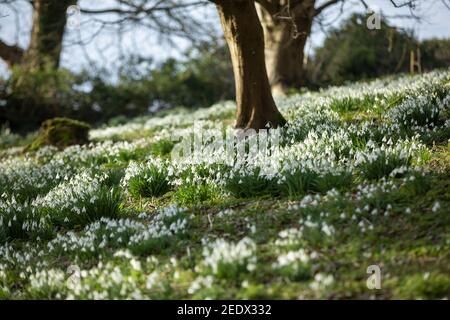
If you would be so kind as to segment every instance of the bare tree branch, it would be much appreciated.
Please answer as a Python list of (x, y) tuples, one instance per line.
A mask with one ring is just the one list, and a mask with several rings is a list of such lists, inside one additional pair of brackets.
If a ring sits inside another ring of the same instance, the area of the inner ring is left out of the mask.
[(405, 2), (398, 4), (397, 3), (395, 0), (390, 0), (390, 1), (396, 9), (397, 8), (406, 7), (414, 8), (415, 4), (416, 4), (416, 0), (403, 1)]
[(320, 6), (316, 8), (315, 13), (316, 16), (320, 14), (321, 14), (321, 12), (327, 8), (340, 2), (343, 2), (343, 0), (329, 0)]
[(4, 42), (0, 40), (0, 58), (1, 58), (9, 65), (7, 66), (11, 66), (20, 62), (24, 53), (24, 50), (17, 46), (13, 45), (9, 45)]
[(443, 5), (447, 7), (447, 9), (449, 9), (450, 11), (450, 1), (448, 1), (448, 4), (446, 0), (442, 0), (440, 1), (444, 4)]
[[(81, 8), (81, 13), (88, 14), (115, 14), (124, 15), (137, 16), (143, 14), (149, 14), (155, 12), (161, 11), (166, 12), (170, 12), (175, 10), (198, 6), (203, 6), (207, 3), (204, 1), (194, 1), (196, 2), (181, 3), (169, 5), (159, 5), (157, 4), (153, 6), (147, 8), (142, 6), (134, 5), (133, 6), (132, 2), (128, 3), (129, 7), (128, 9), (125, 9), (117, 7), (101, 9), (91, 9)], [(163, 3), (160, 0), (159, 3)]]
[(211, 36), (211, 28), (210, 28), (192, 14), (192, 10), (209, 5), (209, 1), (201, 0), (150, 0), (146, 1), (134, 0), (116, 0), (112, 7), (102, 8), (92, 8), (82, 7), (80, 11), (81, 13), (89, 15), (93, 21), (100, 25), (108, 26), (111, 28), (115, 28), (116, 32), (123, 32), (128, 28), (142, 26), (163, 35), (168, 35), (178, 37), (186, 38), (195, 43), (197, 37), (202, 34)]

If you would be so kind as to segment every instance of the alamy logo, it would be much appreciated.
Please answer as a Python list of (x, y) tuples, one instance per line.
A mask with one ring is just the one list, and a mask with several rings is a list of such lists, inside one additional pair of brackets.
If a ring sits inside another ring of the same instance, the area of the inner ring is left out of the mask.
[(380, 266), (376, 265), (371, 265), (367, 267), (367, 274), (371, 274), (368, 278), (366, 284), (367, 284), (367, 288), (371, 290), (377, 289), (381, 289), (381, 270)]
[(368, 11), (368, 16), (366, 22), (366, 27), (370, 30), (380, 30), (381, 28), (381, 11), (378, 9), (373, 8), (369, 10)]
[[(201, 163), (207, 158), (216, 163), (232, 165), (237, 161), (246, 161), (250, 162), (256, 159), (266, 158), (269, 159), (272, 154), (278, 150), (280, 146), (281, 132), (276, 129), (269, 130), (269, 124), (266, 129), (261, 129), (257, 131), (252, 129), (242, 130), (238, 130), (230, 128), (209, 128), (201, 121), (194, 123), (193, 130), (189, 131), (173, 132), (171, 136), (171, 140), (176, 143), (171, 153), (171, 159), (176, 162), (188, 158), (193, 162), (197, 161)], [(267, 168), (266, 172), (270, 172), (270, 168)]]

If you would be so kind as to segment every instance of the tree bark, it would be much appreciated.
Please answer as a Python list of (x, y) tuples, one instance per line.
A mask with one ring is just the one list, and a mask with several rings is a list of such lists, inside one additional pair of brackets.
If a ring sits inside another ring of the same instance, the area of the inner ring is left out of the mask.
[(217, 0), (216, 3), (227, 43), (230, 50), (234, 74), (236, 90), (237, 113), (236, 118), (236, 128), (249, 129), (266, 129), (268, 124), (271, 128), (283, 125), (287, 122), (278, 110), (272, 96), (265, 66), (264, 47), (264, 40), (263, 31), (256, 10), (255, 5), (253, 0)]
[(0, 41), (0, 56), (6, 63), (9, 67), (11, 67), (21, 62), (21, 61), (23, 54), (23, 49), (22, 49), (17, 46), (13, 45), (9, 45), (5, 43), (2, 41)]
[(273, 95), (284, 95), (288, 88), (299, 88), (305, 84), (304, 51), (307, 39), (310, 34), (314, 17), (316, 13), (314, 8), (315, 0), (305, 0), (301, 1), (291, 0), (278, 0), (270, 2), (262, 2), (256, 6), (264, 30), (265, 44), (265, 52), (267, 71)]
[(59, 67), (62, 44), (67, 18), (67, 8), (71, 5), (75, 4), (77, 0), (33, 0), (33, 10), (32, 27), (29, 46), (20, 58), (15, 60), (14, 64), (19, 64), (31, 69), (41, 68), (47, 66), (55, 69)]

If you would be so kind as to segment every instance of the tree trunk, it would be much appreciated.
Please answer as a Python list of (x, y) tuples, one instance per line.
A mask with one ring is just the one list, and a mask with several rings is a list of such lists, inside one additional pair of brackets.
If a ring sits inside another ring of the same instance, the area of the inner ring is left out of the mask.
[[(51, 78), (46, 78), (46, 82), (42, 86), (30, 87), (37, 79), (35, 74), (45, 68), (56, 70), (59, 66), (63, 39), (67, 18), (67, 9), (70, 5), (75, 4), (77, 0), (33, 0), (32, 26), (29, 47), (24, 50), (16, 46), (7, 44), (0, 41), (0, 57), (11, 67), (19, 66), (21, 70), (11, 78), (11, 95), (8, 91), (6, 98), (7, 104), (0, 117), (0, 121), (7, 121), (15, 129), (23, 128), (28, 130), (39, 124), (43, 120), (57, 116), (63, 116), (62, 101), (58, 92), (58, 88), (51, 85), (55, 81), (59, 81), (58, 74), (50, 74)], [(21, 120), (27, 119), (26, 124)]]
[(293, 1), (279, 0), (277, 4), (267, 9), (261, 5), (257, 5), (258, 12), (264, 31), (266, 64), (270, 83), (273, 94), (284, 95), (288, 88), (299, 88), (305, 84), (304, 54), (304, 50), (307, 39), (310, 34), (315, 12), (314, 5), (316, 0), (298, 1)]
[(22, 60), (22, 64), (32, 69), (41, 68), (46, 65), (52, 68), (58, 68), (59, 66), (62, 44), (67, 18), (67, 8), (71, 5), (75, 4), (77, 0), (33, 0), (33, 13), (32, 28), (29, 47), (24, 54)]
[(271, 127), (277, 127), (286, 123), (286, 121), (278, 110), (275, 104), (272, 96), (265, 66), (264, 49), (264, 41), (263, 32), (255, 7), (254, 0), (221, 0), (216, 2), (226, 40), (230, 51), (233, 67), (236, 90), (237, 113), (236, 128), (249, 129), (266, 129), (268, 124)]

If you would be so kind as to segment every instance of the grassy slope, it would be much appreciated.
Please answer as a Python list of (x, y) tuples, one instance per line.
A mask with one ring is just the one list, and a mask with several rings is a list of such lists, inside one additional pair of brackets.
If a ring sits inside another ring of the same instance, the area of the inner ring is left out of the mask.
[[(120, 231), (98, 230), (93, 232), (108, 240), (106, 245), (82, 245), (80, 239), (57, 248), (50, 250), (45, 240), (17, 232), (4, 236), (0, 266), (0, 297), (7, 298), (126, 298), (285, 298), (289, 299), (306, 298), (448, 298), (450, 294), (450, 278), (449, 261), (450, 152), (448, 126), (433, 133), (421, 134), (419, 139), (427, 146), (419, 170), (381, 179), (367, 179), (356, 168), (352, 175), (352, 182), (335, 190), (311, 191), (290, 196), (259, 193), (245, 198), (224, 194), (207, 184), (205, 192), (182, 192), (176, 189), (157, 197), (140, 197), (138, 190), (134, 196), (119, 188), (122, 197), (118, 206), (111, 205), (112, 201), (95, 202), (92, 213), (117, 211), (113, 218), (127, 218), (151, 226), (159, 209), (179, 201), (188, 211), (174, 214), (189, 221), (183, 232), (169, 236), (142, 241), (131, 247), (125, 246)], [(338, 126), (343, 127), (351, 123), (357, 125), (370, 120), (374, 132), (385, 120), (386, 111), (405, 101), (393, 94), (379, 98), (381, 102), (370, 96), (348, 98), (345, 93), (337, 95), (329, 106), (338, 116)], [(154, 142), (153, 138), (161, 132), (157, 129), (122, 132), (113, 136), (115, 141), (127, 140), (132, 142), (144, 137), (151, 142), (108, 157), (99, 152), (88, 162), (79, 164), (75, 170), (93, 165), (96, 171), (121, 172), (131, 160), (142, 161), (152, 154), (165, 157), (171, 146), (167, 141)], [(24, 203), (47, 193), (60, 182), (45, 183), (38, 191), (36, 186), (11, 190), (2, 185), (5, 199), (13, 195)], [(84, 227), (93, 221), (62, 223), (51, 220), (59, 236), (72, 231), (74, 238), (85, 235)], [(367, 267), (374, 264), (379, 265), (382, 271), (382, 290), (370, 290), (366, 287)], [(223, 238), (227, 244), (217, 244), (214, 250), (228, 252), (214, 264), (206, 261), (214, 255), (202, 239), (210, 243)], [(71, 285), (67, 269), (71, 264), (83, 269), (81, 284)], [(225, 111), (222, 115), (212, 114), (220, 122), (231, 123), (232, 113)], [(446, 110), (440, 112), (436, 125), (445, 123), (449, 118), (448, 105)], [(39, 164), (43, 165), (56, 155), (53, 150), (48, 157), (39, 155)], [(294, 229), (292, 237), (284, 237), (280, 231)], [(120, 173), (115, 182), (101, 183), (109, 187), (116, 185), (120, 179)], [(12, 156), (2, 155), (4, 164)], [(449, 91), (443, 80), (441, 89)], [(275, 268), (279, 260), (285, 267)], [(248, 236), (253, 242), (240, 241)], [(333, 94), (333, 90), (324, 92), (324, 96)], [(404, 131), (411, 137), (417, 132)], [(132, 253), (119, 251), (123, 249), (130, 249)], [(190, 127), (181, 122), (178, 127)], [(102, 212), (100, 206), (105, 204), (106, 208)], [(0, 213), (6, 215), (5, 206)], [(305, 263), (300, 262), (306, 253)], [(280, 243), (288, 238), (290, 243)], [(235, 249), (235, 255), (228, 254)]]

